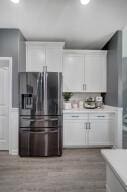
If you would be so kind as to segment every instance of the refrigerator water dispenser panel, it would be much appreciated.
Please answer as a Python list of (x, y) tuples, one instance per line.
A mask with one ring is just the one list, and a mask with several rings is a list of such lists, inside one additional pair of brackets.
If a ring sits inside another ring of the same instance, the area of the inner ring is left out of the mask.
[(32, 109), (33, 103), (33, 98), (32, 94), (22, 94), (22, 109)]

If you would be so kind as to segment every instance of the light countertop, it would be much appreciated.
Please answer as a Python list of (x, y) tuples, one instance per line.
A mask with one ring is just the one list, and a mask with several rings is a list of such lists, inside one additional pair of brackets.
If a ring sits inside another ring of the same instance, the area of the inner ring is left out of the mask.
[(104, 105), (104, 107), (100, 109), (96, 108), (97, 109), (88, 109), (82, 108), (84, 109), (78, 109), (80, 108), (77, 109), (63, 110), (63, 113), (66, 113), (64, 114), (69, 113), (104, 113), (102, 112), (107, 113), (112, 113), (116, 112), (120, 110), (122, 111), (122, 108), (109, 106), (108, 105)]
[(127, 191), (127, 150), (119, 149), (114, 150), (116, 149), (112, 150), (102, 150), (101, 152), (103, 156), (106, 161), (110, 166), (116, 175), (117, 177), (123, 185), (123, 186)]

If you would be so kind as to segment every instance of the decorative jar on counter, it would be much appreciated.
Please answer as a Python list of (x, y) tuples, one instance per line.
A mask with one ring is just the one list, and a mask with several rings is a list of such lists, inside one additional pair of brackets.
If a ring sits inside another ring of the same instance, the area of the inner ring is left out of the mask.
[(69, 110), (72, 109), (72, 106), (70, 101), (69, 101), (73, 94), (70, 92), (65, 92), (63, 93), (64, 101), (64, 108), (65, 110)]

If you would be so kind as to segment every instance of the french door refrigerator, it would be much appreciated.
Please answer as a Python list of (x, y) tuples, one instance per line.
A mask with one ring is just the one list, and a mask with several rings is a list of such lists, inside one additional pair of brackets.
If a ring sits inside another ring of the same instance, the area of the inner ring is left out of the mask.
[(19, 155), (23, 157), (37, 157), (42, 156), (46, 157), (51, 156), (62, 156), (62, 73), (52, 72), (41, 72), (43, 73), (35, 72), (20, 72), (19, 75), (19, 101), (20, 99), (19, 106)]

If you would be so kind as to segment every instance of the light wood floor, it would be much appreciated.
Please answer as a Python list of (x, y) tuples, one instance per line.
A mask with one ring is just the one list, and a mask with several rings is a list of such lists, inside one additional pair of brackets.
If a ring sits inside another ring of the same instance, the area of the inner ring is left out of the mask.
[(71, 150), (64, 150), (62, 157), (58, 158), (22, 158), (15, 156), (10, 156), (5, 152), (0, 152), (0, 192), (105, 192), (105, 165), (102, 157), (99, 150), (95, 149), (73, 149)]

